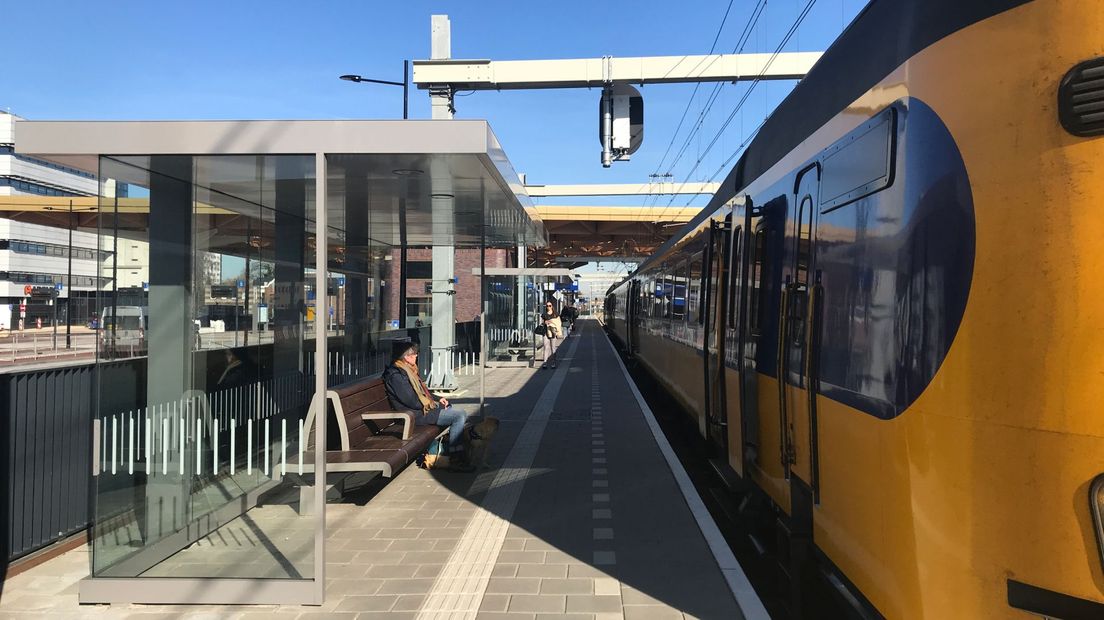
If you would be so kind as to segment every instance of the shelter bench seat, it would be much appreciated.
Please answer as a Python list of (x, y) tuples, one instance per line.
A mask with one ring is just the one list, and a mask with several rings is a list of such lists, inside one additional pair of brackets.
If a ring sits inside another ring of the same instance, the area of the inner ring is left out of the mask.
[[(391, 410), (382, 379), (377, 377), (355, 380), (326, 391), (327, 411), (332, 412), (329, 433), (335, 433), (326, 441), (329, 447), (326, 452), (327, 472), (349, 472), (378, 471), (385, 477), (391, 477), (424, 453), (435, 439), (445, 432), (435, 425), (416, 426), (413, 413)], [(313, 444), (313, 426), (317, 403), (312, 403), (305, 426), (309, 447)]]

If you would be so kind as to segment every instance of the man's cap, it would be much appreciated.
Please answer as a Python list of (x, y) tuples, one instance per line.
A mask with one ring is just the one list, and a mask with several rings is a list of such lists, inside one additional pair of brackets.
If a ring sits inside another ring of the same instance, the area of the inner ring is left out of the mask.
[(412, 348), (417, 349), (417, 345), (407, 338), (403, 340), (398, 340), (392, 341), (391, 356), (391, 361), (393, 362), (401, 358), (406, 352)]

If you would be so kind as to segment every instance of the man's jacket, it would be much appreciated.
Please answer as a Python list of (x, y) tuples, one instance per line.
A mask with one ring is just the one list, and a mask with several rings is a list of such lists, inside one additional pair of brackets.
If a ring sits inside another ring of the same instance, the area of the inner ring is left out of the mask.
[[(385, 369), (382, 376), (390, 405), (394, 411), (410, 411), (417, 414), (422, 414), (422, 405), (405, 371), (392, 364)], [(435, 395), (431, 395), (434, 402), (440, 399)]]

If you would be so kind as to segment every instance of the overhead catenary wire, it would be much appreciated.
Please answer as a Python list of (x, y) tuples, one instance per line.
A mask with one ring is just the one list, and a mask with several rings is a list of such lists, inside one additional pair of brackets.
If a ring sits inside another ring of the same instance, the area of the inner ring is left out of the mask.
[[(797, 30), (817, 0), (809, 0), (770, 57), (761, 72), (751, 83), (748, 89), (721, 126), (702, 154), (698, 158), (693, 167), (679, 186), (679, 192), (686, 184), (700, 166), (705, 157), (720, 139), (720, 137), (750, 96), (756, 85), (762, 81), (762, 77), (787, 43)], [(673, 197), (668, 203), (669, 208), (674, 201)], [(736, 150), (737, 154), (746, 143)]]
[[(652, 176), (671, 176), (672, 171), (700, 130), (702, 119), (709, 113), (726, 83), (722, 82), (715, 84), (712, 91), (680, 148), (675, 158), (667, 168), (664, 174), (660, 174), (668, 155), (684, 124), (689, 111), (701, 86), (699, 81), (696, 85), (687, 103), (669, 143)], [(768, 0), (758, 0), (742, 30), (732, 51), (735, 54), (742, 53), (753, 31), (765, 9)], [(653, 206), (658, 203), (660, 194), (652, 193), (645, 202), (645, 206)], [(710, 55), (714, 51), (724, 25), (724, 19), (710, 49)], [(731, 1), (725, 15), (725, 20), (731, 7)]]

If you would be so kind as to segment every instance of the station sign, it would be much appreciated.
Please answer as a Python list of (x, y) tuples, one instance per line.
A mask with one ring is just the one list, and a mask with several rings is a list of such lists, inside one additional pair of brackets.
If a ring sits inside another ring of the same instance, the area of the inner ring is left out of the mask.
[(35, 298), (52, 298), (56, 296), (59, 289), (57, 289), (53, 286), (36, 286), (28, 285), (24, 287), (24, 296), (27, 296)]
[(236, 298), (236, 292), (233, 286), (221, 285), (211, 285), (210, 288), (211, 294), (211, 298), (216, 299), (231, 299)]

